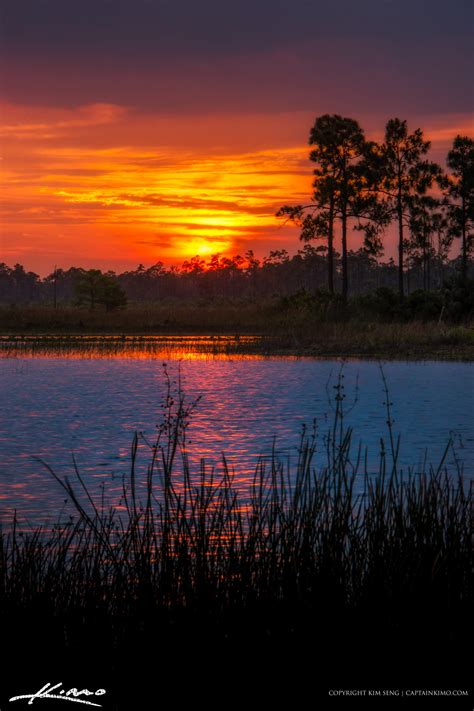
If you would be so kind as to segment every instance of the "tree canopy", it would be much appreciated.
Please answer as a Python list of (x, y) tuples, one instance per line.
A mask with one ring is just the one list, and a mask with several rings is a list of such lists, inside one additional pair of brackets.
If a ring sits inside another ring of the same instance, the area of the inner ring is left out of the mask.
[(102, 305), (109, 311), (125, 307), (127, 303), (126, 293), (120, 285), (113, 273), (103, 273), (99, 270), (95, 269), (90, 269), (79, 274), (75, 284), (76, 303), (81, 306), (87, 306), (90, 310), (94, 310), (98, 305)]

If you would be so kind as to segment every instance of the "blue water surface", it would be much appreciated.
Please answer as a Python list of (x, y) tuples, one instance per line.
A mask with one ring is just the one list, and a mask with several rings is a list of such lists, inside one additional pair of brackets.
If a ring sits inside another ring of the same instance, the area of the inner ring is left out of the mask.
[[(120, 497), (123, 476), (130, 470), (130, 447), (135, 432), (143, 433), (139, 449), (139, 474), (144, 472), (151, 455), (145, 441), (154, 442), (163, 414), (162, 405), (167, 383), (162, 361), (151, 358), (101, 358), (85, 359), (65, 357), (18, 358), (0, 359), (0, 386), (2, 397), (0, 424), (0, 498), (3, 519), (10, 519), (14, 510), (32, 522), (69, 513), (70, 506), (64, 504), (64, 495), (43, 463), (51, 467), (59, 476), (74, 479), (73, 456), (87, 486), (96, 494), (104, 483), (110, 500), (116, 503)], [(168, 359), (167, 371), (175, 391), (179, 375), (188, 404), (200, 398), (191, 414), (187, 435), (189, 456), (192, 464), (204, 456), (209, 464), (219, 464), (223, 452), (240, 483), (250, 482), (259, 456), (270, 458), (273, 446), (282, 462), (295, 462), (303, 424), (310, 429), (315, 419), (319, 440), (316, 464), (325, 465), (324, 439), (333, 422), (334, 400), (341, 362), (333, 360), (234, 357), (222, 359)], [(382, 364), (392, 403), (393, 432), (401, 437), (400, 465), (421, 470), (425, 459), (436, 465), (442, 456), (450, 437), (453, 442), (445, 463), (452, 470), (462, 466), (467, 477), (472, 476), (474, 460), (473, 403), (473, 364), (460, 362), (410, 362), (392, 361)], [(386, 401), (380, 367), (376, 361), (352, 360), (342, 366), (347, 426), (353, 427), (354, 458), (360, 441), (368, 450), (369, 467), (377, 469), (380, 452), (380, 437), (388, 438)]]

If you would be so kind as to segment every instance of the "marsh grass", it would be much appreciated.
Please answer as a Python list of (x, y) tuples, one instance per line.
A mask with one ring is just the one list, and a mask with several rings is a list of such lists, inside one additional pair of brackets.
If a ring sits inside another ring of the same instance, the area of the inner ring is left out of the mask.
[(205, 359), (232, 356), (251, 357), (269, 354), (274, 344), (268, 339), (257, 336), (230, 336), (226, 335), (194, 336), (177, 336), (83, 335), (39, 335), (0, 336), (0, 357), (8, 358), (21, 357), (52, 357), (57, 356), (76, 359), (118, 358), (146, 358), (167, 359), (172, 358)]
[(98, 309), (93, 311), (72, 306), (62, 305), (55, 309), (47, 305), (27, 305), (7, 307), (0, 304), (0, 333), (105, 333), (154, 334), (193, 333), (198, 334), (215, 333), (232, 334), (236, 332), (251, 333), (260, 332), (261, 328), (269, 325), (269, 318), (273, 324), (278, 323), (278, 311), (275, 303), (271, 301), (252, 302), (239, 300), (215, 302), (193, 300), (188, 302), (170, 300), (151, 305), (130, 305), (126, 310), (107, 312)]
[(76, 466), (73, 480), (60, 477), (46, 464), (49, 473), (75, 507), (76, 518), (34, 531), (19, 527), (17, 519), (0, 537), (0, 584), (3, 625), (41, 619), (55, 621), (60, 647), (74, 646), (99, 624), (109, 649), (120, 650), (146, 628), (165, 640), (176, 635), (186, 638), (197, 629), (211, 639), (300, 639), (313, 630), (322, 646), (337, 635), (347, 643), (379, 645), (382, 638), (434, 641), (455, 646), (466, 636), (466, 616), (472, 595), (471, 562), (471, 494), (460, 469), (450, 474), (444, 466), (451, 442), (438, 466), (428, 466), (422, 471), (402, 471), (398, 464), (400, 440), (394, 435), (388, 391), (386, 387), (387, 437), (382, 438), (378, 472), (368, 471), (366, 452), (353, 444), (351, 428), (346, 427), (343, 385), (340, 379), (335, 391), (333, 426), (321, 437), (317, 430), (303, 431), (295, 469), (273, 456), (270, 464), (259, 461), (250, 487), (241, 488), (223, 456), (221, 475), (202, 461), (196, 472), (187, 460), (186, 433), (195, 403), (187, 404), (181, 392), (173, 393), (170, 381), (156, 441), (148, 444), (150, 457), (144, 489), (137, 480), (138, 436), (133, 441), (129, 476), (123, 480), (122, 499), (116, 507), (107, 504), (106, 495), (94, 500)]
[[(428, 357), (463, 358), (472, 359), (474, 351), (474, 331), (471, 325), (452, 325), (441, 320), (429, 321), (389, 322), (361, 316), (356, 312), (337, 318), (326, 316), (307, 307), (283, 308), (279, 300), (260, 301), (168, 302), (147, 306), (131, 305), (127, 310), (115, 312), (88, 311), (75, 307), (61, 306), (56, 309), (46, 305), (11, 307), (0, 306), (0, 332), (3, 336), (0, 353), (10, 353), (14, 345), (18, 350), (44, 352), (46, 347), (64, 352), (75, 342), (79, 352), (86, 354), (86, 339), (102, 338), (107, 349), (118, 349), (119, 343), (112, 344), (112, 336), (122, 340), (121, 346), (131, 348), (141, 344), (151, 352), (150, 343), (146, 344), (146, 336), (183, 337), (191, 335), (219, 339), (228, 338), (227, 348), (231, 353), (315, 355), (327, 356)], [(215, 343), (208, 346), (209, 354), (217, 347)]]
[(277, 328), (262, 327), (261, 332), (240, 333), (238, 327), (229, 333), (208, 331), (207, 335), (179, 335), (179, 331), (173, 335), (156, 335), (120, 334), (106, 334), (50, 333), (44, 332), (0, 335), (0, 357), (56, 356), (76, 358), (119, 357), (146, 357), (167, 358), (171, 357), (208, 358), (233, 356), (248, 357), (282, 356), (287, 357), (345, 357), (384, 358), (472, 360), (474, 353), (474, 331), (468, 327), (416, 323), (400, 324), (351, 322), (342, 323), (298, 324), (284, 322)]

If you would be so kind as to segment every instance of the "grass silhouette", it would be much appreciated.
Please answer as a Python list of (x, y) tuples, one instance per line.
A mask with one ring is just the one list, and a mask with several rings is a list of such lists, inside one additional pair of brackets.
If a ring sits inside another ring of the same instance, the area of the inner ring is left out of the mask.
[(345, 425), (343, 382), (340, 378), (335, 390), (333, 423), (321, 437), (316, 430), (303, 431), (295, 469), (273, 457), (271, 463), (257, 462), (252, 486), (245, 490), (237, 484), (224, 456), (220, 476), (202, 460), (197, 472), (189, 463), (186, 446), (186, 431), (196, 403), (187, 403), (182, 391), (174, 392), (170, 379), (156, 442), (151, 443), (143, 497), (137, 481), (138, 438), (133, 438), (131, 468), (118, 507), (93, 498), (76, 466), (73, 481), (48, 471), (75, 506), (76, 518), (49, 528), (20, 531), (17, 520), (0, 537), (0, 577), (2, 628), (13, 651), (26, 636), (41, 639), (52, 656), (65, 654), (77, 666), (96, 638), (107, 652), (97, 664), (115, 680), (124, 673), (124, 658), (151, 673), (153, 656), (144, 651), (147, 644), (158, 644), (167, 661), (162, 668), (171, 674), (169, 660), (197, 642), (197, 657), (244, 648), (247, 661), (257, 648), (265, 658), (279, 648), (290, 658), (296, 651), (317, 645), (320, 668), (327, 674), (335, 668), (320, 660), (343, 652), (351, 658), (350, 673), (370, 673), (376, 663), (384, 663), (378, 677), (396, 668), (392, 655), (419, 655), (417, 670), (421, 659), (457, 658), (468, 638), (466, 623), (472, 593), (471, 562), (471, 492), (460, 471), (448, 472), (445, 463), (450, 443), (441, 462), (422, 471), (402, 471), (398, 463), (400, 441), (393, 432), (388, 389), (386, 395), (388, 436), (382, 439), (378, 472), (369, 471), (363, 449), (353, 445), (351, 429)]

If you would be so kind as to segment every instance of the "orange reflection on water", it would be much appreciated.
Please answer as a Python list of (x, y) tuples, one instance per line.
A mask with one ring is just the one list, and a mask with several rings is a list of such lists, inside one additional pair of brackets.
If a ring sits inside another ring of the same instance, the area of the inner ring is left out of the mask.
[[(225, 335), (213, 336), (117, 336), (113, 335), (89, 336), (53, 336), (33, 335), (31, 336), (0, 336), (0, 358), (19, 357), (35, 358), (50, 357), (58, 357), (70, 359), (96, 359), (129, 358), (135, 360), (162, 359), (205, 360), (225, 360), (229, 359), (248, 360), (265, 360), (270, 354), (275, 358), (275, 353), (271, 351), (271, 344), (269, 340), (257, 335), (229, 336)], [(295, 359), (295, 357), (285, 355), (285, 359)]]

